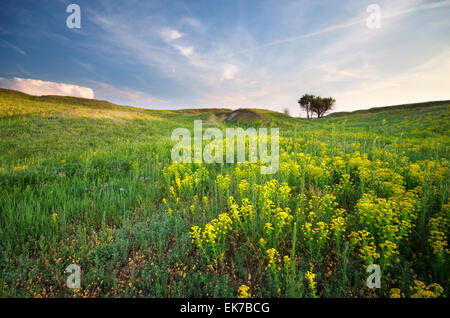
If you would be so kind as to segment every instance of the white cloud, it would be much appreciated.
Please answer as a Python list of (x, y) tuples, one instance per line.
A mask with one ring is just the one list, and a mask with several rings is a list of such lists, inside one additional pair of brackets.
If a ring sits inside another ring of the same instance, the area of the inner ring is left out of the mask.
[(188, 57), (192, 55), (194, 51), (194, 48), (192, 46), (188, 46), (174, 45), (173, 47), (179, 51), (181, 55)]
[(46, 81), (39, 80), (33, 79), (27, 79), (15, 77), (11, 79), (4, 78), (0, 78), (0, 86), (6, 88), (16, 90), (32, 95), (40, 96), (45, 95), (55, 95), (70, 96), (94, 99), (94, 92), (91, 88), (70, 84)]
[(109, 84), (95, 81), (89, 81), (88, 83), (92, 88), (70, 84), (45, 81), (34, 79), (15, 78), (9, 79), (0, 77), (0, 87), (16, 90), (32, 95), (38, 96), (47, 95), (57, 95), (78, 97), (94, 99), (94, 90), (96, 98), (110, 101), (117, 104), (148, 108), (151, 107), (155, 108), (167, 106), (167, 101), (153, 96), (142, 91), (126, 88), (119, 88)]
[(184, 34), (180, 33), (178, 30), (170, 28), (162, 28), (160, 32), (162, 39), (166, 42), (170, 42), (180, 38), (184, 36)]
[[(272, 28), (261, 38), (248, 23), (226, 26), (226, 32), (216, 37), (215, 28), (210, 28), (207, 19), (205, 23), (195, 19), (181, 17), (169, 28), (160, 29), (168, 21), (154, 16), (150, 19), (138, 17), (134, 19), (137, 24), (129, 23), (129, 17), (109, 11), (112, 16), (104, 17), (105, 12), (95, 13), (95, 21), (103, 30), (102, 35), (109, 46), (123, 53), (128, 60), (153, 73), (157, 72), (163, 75), (164, 80), (175, 82), (171, 103), (181, 107), (194, 104), (198, 106), (257, 107), (280, 110), (291, 106), (291, 114), (298, 114), (297, 98), (305, 92), (336, 97), (338, 103), (336, 111), (366, 106), (396, 104), (408, 97), (411, 101), (444, 98), (448, 84), (445, 60), (440, 59), (441, 67), (428, 65), (411, 72), (414, 67), (446, 51), (446, 45), (440, 42), (441, 34), (449, 24), (441, 19), (437, 7), (442, 10), (450, 4), (450, 0), (428, 3), (423, 0), (379, 0), (382, 10), (382, 28), (374, 31), (366, 27), (367, 5), (355, 0), (342, 5), (342, 10), (333, 11), (333, 16), (324, 15), (326, 21), (309, 25), (308, 15), (312, 10), (304, 10), (304, 23), (296, 10), (288, 9), (273, 13), (273, 23), (282, 22)], [(443, 24), (435, 27), (430, 23), (417, 28), (422, 17), (414, 13), (420, 11), (433, 12), (433, 8), (437, 18), (431, 22)], [(152, 99), (140, 93), (136, 95), (130, 105), (143, 104)], [(314, 9), (327, 9), (325, 3), (320, 2)], [(134, 95), (128, 89), (121, 97)], [(429, 80), (420, 82), (420, 76)], [(414, 86), (414, 91), (407, 89)]]
[[(449, 47), (442, 44), (431, 47), (424, 44), (429, 42), (423, 37), (412, 40), (400, 32), (416, 26), (413, 18), (405, 19), (408, 13), (448, 6), (450, 1), (444, 1), (437, 5), (420, 5), (420, 0), (403, 0), (398, 2), (384, 2), (383, 12), (388, 21), (383, 20), (382, 28), (378, 30), (368, 29), (365, 24), (366, 13), (363, 9), (346, 22), (334, 25), (301, 35), (252, 46), (246, 50), (236, 50), (238, 54), (227, 55), (249, 61), (239, 78), (239, 84), (219, 90), (216, 95), (210, 94), (203, 99), (212, 104), (226, 105), (232, 108), (246, 106), (261, 108), (268, 108), (281, 111), (285, 107), (289, 107), (293, 115), (300, 113), (296, 101), (300, 95), (307, 92), (324, 96), (333, 96), (337, 99), (336, 111), (340, 111), (433, 100), (450, 100), (449, 63)], [(295, 58), (296, 50), (303, 52), (310, 42), (315, 47), (314, 54), (304, 54)], [(315, 35), (336, 32), (321, 43), (319, 38), (312, 40)], [(270, 56), (276, 49), (277, 59)], [(271, 51), (260, 49), (274, 46)], [(422, 28), (421, 32), (430, 32), (431, 26), (426, 31)], [(291, 45), (281, 45), (299, 40)], [(260, 62), (255, 65), (254, 60)]]
[(223, 71), (221, 79), (223, 81), (228, 80), (232, 80), (238, 72), (238, 68), (235, 65), (231, 64), (227, 64), (223, 67)]

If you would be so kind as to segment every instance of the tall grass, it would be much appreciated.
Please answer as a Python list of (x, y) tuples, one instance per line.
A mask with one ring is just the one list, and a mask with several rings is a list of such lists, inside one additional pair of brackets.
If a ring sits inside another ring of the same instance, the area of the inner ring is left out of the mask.
[[(0, 102), (0, 212), (0, 292), (2, 296), (25, 297), (114, 297), (248, 297), (441, 297), (449, 293), (449, 251), (448, 247), (450, 207), (448, 198), (449, 106), (438, 105), (420, 109), (388, 110), (370, 114), (353, 114), (310, 121), (277, 115), (270, 121), (241, 124), (216, 121), (207, 113), (143, 112), (154, 117), (147, 119), (138, 116), (123, 118), (61, 116), (61, 112), (75, 107), (86, 110), (96, 109), (96, 103), (67, 99), (35, 99), (2, 91)], [(204, 128), (220, 124), (220, 128), (261, 126), (281, 128), (280, 169), (275, 175), (260, 175), (260, 164), (175, 164), (170, 159), (172, 129), (179, 127), (193, 128), (193, 119), (204, 119)], [(365, 285), (366, 266), (372, 263), (382, 265), (382, 289), (372, 290)], [(79, 291), (66, 288), (66, 267), (74, 262), (82, 267), (82, 287)], [(141, 112), (103, 103), (98, 109), (116, 111)]]

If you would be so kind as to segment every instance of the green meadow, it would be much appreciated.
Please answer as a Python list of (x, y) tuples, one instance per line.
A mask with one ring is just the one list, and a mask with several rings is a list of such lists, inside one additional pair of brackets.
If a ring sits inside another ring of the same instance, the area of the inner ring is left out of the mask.
[[(449, 238), (450, 210), (449, 191), (450, 101), (427, 103), (335, 114), (309, 121), (274, 112), (252, 109), (235, 111), (220, 109), (168, 111), (148, 110), (116, 105), (104, 101), (52, 96), (37, 97), (0, 88), (0, 295), (6, 297), (427, 297), (448, 297), (450, 290), (450, 263)], [(195, 120), (203, 120), (203, 128), (262, 127), (280, 129), (280, 167), (275, 175), (260, 174), (260, 163), (219, 164), (178, 164), (171, 161), (172, 131), (180, 126), (193, 130)], [(68, 289), (66, 267), (75, 263), (81, 267), (81, 288)], [(380, 266), (382, 288), (368, 288), (366, 268), (373, 263)]]

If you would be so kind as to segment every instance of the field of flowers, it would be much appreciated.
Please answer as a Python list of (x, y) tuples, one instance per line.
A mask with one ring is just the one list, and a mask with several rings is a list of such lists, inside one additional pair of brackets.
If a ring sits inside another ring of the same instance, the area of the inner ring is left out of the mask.
[[(278, 114), (266, 121), (239, 123), (222, 122), (209, 113), (175, 112), (111, 109), (108, 116), (90, 116), (93, 105), (78, 106), (85, 115), (59, 115), (72, 106), (63, 98), (43, 102), (38, 111), (30, 111), (27, 105), (34, 105), (37, 101), (29, 97), (2, 91), (0, 99), (0, 295), (14, 297), (446, 297), (450, 291), (449, 267), (450, 263), (449, 236), (450, 214), (449, 187), (450, 103), (411, 109), (387, 109), (377, 113), (361, 113), (308, 121)], [(192, 129), (194, 119), (203, 119), (205, 127), (276, 127), (280, 129), (280, 167), (275, 175), (260, 174), (260, 164), (184, 164), (171, 161), (171, 131), (178, 126)], [(66, 267), (77, 263), (82, 269), (81, 289), (68, 289)], [(368, 289), (366, 268), (371, 264), (378, 264), (381, 270), (381, 288)], [(115, 111), (142, 112), (142, 116), (119, 118), (111, 114)]]

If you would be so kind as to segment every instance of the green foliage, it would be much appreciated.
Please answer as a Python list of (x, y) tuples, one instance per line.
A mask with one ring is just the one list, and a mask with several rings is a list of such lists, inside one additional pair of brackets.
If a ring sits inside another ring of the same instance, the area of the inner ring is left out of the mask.
[[(420, 108), (395, 108), (306, 121), (271, 112), (252, 110), (241, 112), (236, 120), (221, 120), (220, 114), (233, 114), (228, 110), (152, 111), (114, 105), (106, 102), (65, 97), (37, 97), (2, 89), (0, 93), (0, 275), (0, 295), (16, 297), (218, 297), (250, 296), (261, 297), (432, 297), (448, 295), (450, 278), (446, 270), (450, 264), (448, 248), (450, 207), (448, 197), (449, 172), (448, 163), (450, 141), (448, 135), (450, 104), (434, 104)], [(195, 119), (202, 119), (205, 127), (247, 127), (260, 126), (280, 128), (280, 167), (277, 173), (269, 176), (260, 174), (260, 164), (174, 164), (170, 159), (172, 130), (180, 126), (192, 130)], [(382, 265), (382, 289), (374, 291), (365, 287), (366, 265), (372, 262)], [(82, 268), (81, 290), (66, 289), (66, 267), (74, 262)]]

